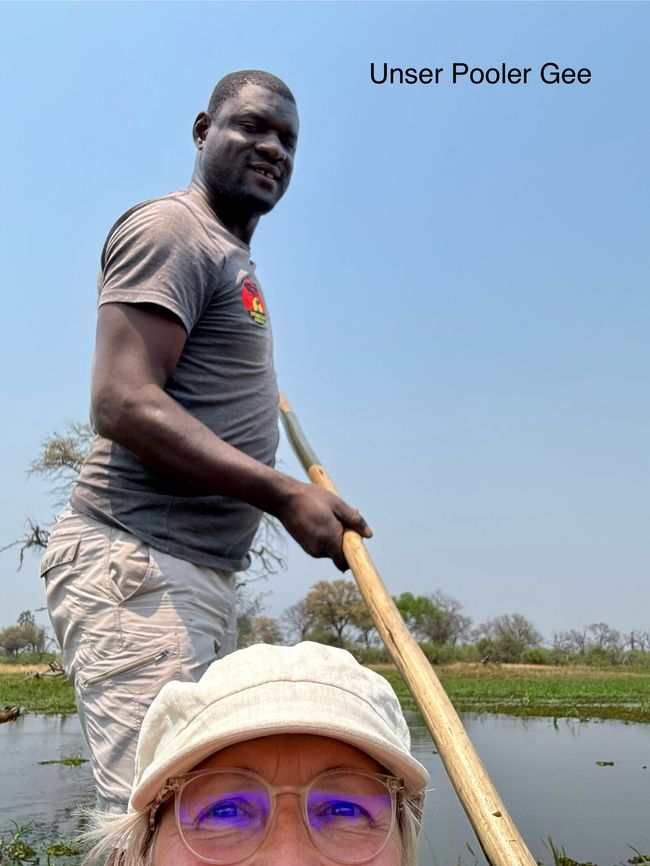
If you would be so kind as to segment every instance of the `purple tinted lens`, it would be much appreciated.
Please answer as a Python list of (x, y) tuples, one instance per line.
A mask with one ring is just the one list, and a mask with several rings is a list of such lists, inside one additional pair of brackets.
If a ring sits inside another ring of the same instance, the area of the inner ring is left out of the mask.
[(242, 786), (242, 779), (231, 775), (220, 776), (216, 774), (199, 777), (190, 781), (183, 790), (178, 805), (178, 824), (183, 839), (190, 850), (201, 857), (217, 863), (232, 863), (242, 859), (257, 848), (267, 828), (271, 807), (269, 794), (264, 787), (248, 780)]
[(384, 847), (393, 827), (394, 804), (393, 798), (381, 780), (359, 774), (334, 774), (310, 790), (307, 800), (307, 817), (311, 835), (319, 850), (327, 856), (342, 863), (360, 863), (374, 856)]

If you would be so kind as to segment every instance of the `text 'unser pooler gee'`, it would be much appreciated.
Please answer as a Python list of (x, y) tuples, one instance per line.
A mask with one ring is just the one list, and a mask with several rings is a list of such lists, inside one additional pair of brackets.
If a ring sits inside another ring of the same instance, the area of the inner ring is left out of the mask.
[[(466, 83), (475, 85), (482, 84), (528, 84), (530, 80), (536, 79), (537, 75), (533, 74), (533, 67), (520, 68), (502, 63), (497, 66), (485, 68), (477, 66), (473, 67), (463, 62), (453, 62), (450, 73), (445, 73), (445, 67), (391, 67), (385, 62), (379, 65), (372, 62), (370, 66), (370, 77), (373, 84), (439, 84), (446, 80), (450, 80), (452, 84)], [(576, 69), (569, 66), (564, 67), (554, 62), (546, 62), (539, 69), (539, 80), (545, 84), (588, 84), (591, 80), (592, 74), (590, 68), (584, 67)]]

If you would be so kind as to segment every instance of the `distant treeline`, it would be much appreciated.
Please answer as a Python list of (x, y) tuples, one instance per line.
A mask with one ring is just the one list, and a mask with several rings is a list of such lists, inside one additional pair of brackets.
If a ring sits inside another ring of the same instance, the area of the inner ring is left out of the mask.
[[(625, 634), (602, 622), (555, 633), (548, 643), (529, 619), (519, 613), (502, 614), (475, 626), (470, 617), (464, 614), (460, 602), (439, 590), (427, 595), (400, 594), (394, 600), (409, 629), (432, 664), (446, 664), (455, 662), (532, 664), (537, 665), (583, 665), (601, 667), (625, 665), (650, 668), (650, 631), (635, 631)], [(354, 581), (339, 579), (315, 583), (305, 597), (290, 607), (277, 619), (264, 614), (265, 594), (253, 594), (246, 586), (239, 589), (238, 618), (239, 647), (257, 643), (286, 644), (302, 640), (312, 640), (349, 649), (362, 661), (372, 663), (390, 661)], [(28, 654), (41, 652), (50, 645), (44, 628), (37, 626), (31, 611), (23, 611), (17, 624), (0, 630), (0, 657), (26, 660)]]
[[(465, 614), (459, 601), (439, 590), (427, 595), (417, 595), (407, 592), (393, 598), (409, 629), (433, 665), (457, 662), (514, 663), (540, 665), (564, 665), (577, 664), (597, 667), (627, 665), (650, 668), (650, 631), (634, 631), (624, 634), (603, 622), (554, 633), (551, 641), (547, 642), (529, 619), (518, 613), (503, 614), (477, 625)], [(370, 663), (390, 661), (354, 581), (338, 580), (317, 582), (302, 600), (291, 606), (277, 619), (264, 614), (264, 597), (242, 594), (239, 619), (239, 645), (244, 646), (253, 643), (288, 643), (309, 639), (350, 649), (363, 661)]]

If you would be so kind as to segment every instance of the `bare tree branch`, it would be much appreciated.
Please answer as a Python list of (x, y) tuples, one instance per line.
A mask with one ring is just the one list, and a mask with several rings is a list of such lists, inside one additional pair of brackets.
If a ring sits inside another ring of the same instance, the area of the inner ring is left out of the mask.
[(19, 571), (23, 564), (25, 553), (36, 548), (43, 549), (46, 547), (50, 532), (35, 522), (32, 518), (28, 518), (28, 530), (24, 536), (6, 545), (0, 547), (0, 553), (14, 547), (20, 546), (19, 555), (19, 564), (16, 570)]

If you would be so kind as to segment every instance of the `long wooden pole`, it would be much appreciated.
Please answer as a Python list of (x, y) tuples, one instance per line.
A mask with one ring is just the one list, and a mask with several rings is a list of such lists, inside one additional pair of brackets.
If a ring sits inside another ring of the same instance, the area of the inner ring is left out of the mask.
[[(491, 866), (536, 866), (536, 861), (528, 850), (480, 760), (454, 708), (441, 685), (433, 669), (407, 628), (365, 548), (362, 538), (356, 532), (346, 531), (343, 540), (343, 551), (380, 635), (411, 692), (422, 714), (455, 790)], [(312, 450), (286, 397), (281, 392), (279, 407), (285, 429), (295, 451), (311, 481), (338, 495), (336, 487)]]

